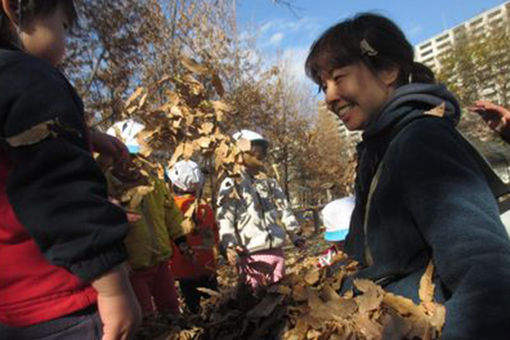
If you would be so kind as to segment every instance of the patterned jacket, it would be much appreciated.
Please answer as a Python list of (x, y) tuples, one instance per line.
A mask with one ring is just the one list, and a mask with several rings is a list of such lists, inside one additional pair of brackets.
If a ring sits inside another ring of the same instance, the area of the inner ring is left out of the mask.
[[(218, 200), (217, 220), (219, 225), (220, 244), (222, 248), (234, 245), (240, 246), (251, 252), (282, 247), (285, 240), (286, 232), (294, 232), (299, 229), (299, 225), (292, 211), (285, 194), (275, 179), (267, 178), (257, 179), (243, 172), (239, 184), (230, 178), (226, 178), (221, 185)], [(281, 224), (285, 225), (283, 229)]]

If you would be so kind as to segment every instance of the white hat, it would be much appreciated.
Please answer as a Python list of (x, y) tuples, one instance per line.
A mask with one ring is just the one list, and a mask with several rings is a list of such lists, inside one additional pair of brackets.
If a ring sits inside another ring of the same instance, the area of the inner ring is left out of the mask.
[(325, 239), (327, 241), (344, 241), (349, 231), (351, 216), (355, 206), (355, 198), (351, 196), (332, 201), (325, 206), (321, 212), (324, 225), (326, 226)]
[(263, 141), (267, 143), (269, 143), (270, 142), (261, 135), (253, 131), (249, 130), (244, 130), (245, 129), (235, 133), (233, 136), (234, 140), (239, 141), (237, 140), (244, 139), (251, 141)]
[(189, 192), (197, 192), (201, 190), (204, 182), (204, 177), (197, 163), (191, 161), (181, 160), (172, 167), (168, 173), (168, 175), (173, 185), (184, 191)]
[(107, 130), (107, 134), (116, 137), (120, 138), (125, 143), (128, 148), (130, 153), (138, 153), (140, 150), (140, 145), (136, 137), (146, 127), (142, 124), (138, 123), (131, 119), (127, 119), (129, 120), (120, 121), (116, 123)]

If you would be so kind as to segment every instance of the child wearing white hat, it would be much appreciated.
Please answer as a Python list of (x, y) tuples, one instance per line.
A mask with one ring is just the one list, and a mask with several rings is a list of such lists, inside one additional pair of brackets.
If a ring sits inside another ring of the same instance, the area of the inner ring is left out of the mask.
[[(216, 250), (219, 242), (218, 229), (212, 208), (206, 204), (200, 204), (193, 213), (194, 229), (186, 235), (186, 241), (194, 253), (194, 259), (182, 255), (179, 251), (175, 251), (171, 261), (172, 271), (179, 283), (180, 288), (189, 311), (193, 313), (200, 312), (200, 298), (210, 296), (196, 289), (202, 287), (217, 290), (216, 269)], [(167, 173), (170, 180), (175, 194), (174, 201), (184, 215), (191, 208), (199, 197), (204, 183), (204, 175), (196, 162), (183, 160), (176, 163)]]
[[(131, 221), (131, 228), (124, 242), (128, 252), (128, 261), (132, 270), (130, 277), (132, 285), (139, 301), (144, 317), (156, 313), (171, 313), (175, 314), (179, 312), (179, 305), (177, 292), (173, 275), (167, 263), (175, 251), (190, 257), (194, 256), (187, 243), (182, 225), (182, 214), (174, 202), (170, 190), (165, 182), (156, 175), (154, 169), (148, 166), (146, 161), (142, 161), (139, 154), (140, 146), (138, 140), (139, 134), (146, 127), (142, 124), (129, 119), (115, 123), (106, 133), (117, 137), (125, 143), (132, 157), (131, 162), (128, 166), (105, 161), (105, 166), (109, 166), (105, 171), (105, 175), (108, 181), (109, 194), (117, 200), (120, 205), (127, 207), (140, 217), (136, 220)], [(131, 194), (135, 188), (145, 188), (145, 192), (139, 200), (136, 194)], [(171, 241), (179, 245), (176, 249), (172, 247)]]
[(295, 246), (304, 247), (304, 239), (295, 235), (300, 227), (292, 211), (286, 196), (277, 181), (264, 175), (261, 170), (270, 143), (262, 136), (254, 131), (243, 130), (232, 136), (238, 143), (249, 142), (252, 149), (243, 156), (243, 169), (240, 178), (237, 182), (230, 178), (226, 178), (221, 185), (218, 200), (218, 207), (217, 216), (219, 225), (220, 245), (230, 263), (237, 266), (246, 283), (253, 288), (274, 283), (283, 278), (285, 271), (283, 245), (288, 235)]
[(333, 245), (325, 251), (321, 257), (319, 257), (318, 267), (325, 267), (331, 265), (332, 260), (337, 253), (342, 250), (344, 242), (349, 231), (349, 227), (352, 213), (355, 205), (355, 200), (353, 196), (335, 200), (326, 205), (321, 212), (323, 222), (326, 228), (324, 237), (326, 241), (334, 243)]

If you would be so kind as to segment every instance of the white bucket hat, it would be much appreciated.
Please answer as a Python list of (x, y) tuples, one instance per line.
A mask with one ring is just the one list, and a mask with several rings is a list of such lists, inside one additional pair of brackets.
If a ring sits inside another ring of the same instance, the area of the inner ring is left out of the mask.
[(355, 198), (351, 196), (332, 201), (325, 206), (321, 212), (323, 222), (326, 227), (325, 238), (326, 241), (344, 241), (349, 231), (351, 216), (355, 206)]
[(261, 135), (253, 131), (244, 129), (240, 131), (235, 133), (232, 137), (233, 137), (235, 141), (237, 141), (241, 139), (245, 139), (251, 141), (262, 141), (266, 143), (269, 143), (269, 141)]
[(138, 153), (140, 150), (140, 145), (137, 139), (137, 135), (143, 130), (146, 129), (144, 125), (136, 122), (132, 119), (128, 119), (116, 123), (107, 130), (107, 134), (121, 139), (128, 148), (130, 153)]
[(197, 192), (201, 190), (204, 183), (204, 176), (197, 163), (189, 160), (181, 160), (174, 165), (168, 172), (168, 176), (173, 185), (184, 191), (189, 192)]

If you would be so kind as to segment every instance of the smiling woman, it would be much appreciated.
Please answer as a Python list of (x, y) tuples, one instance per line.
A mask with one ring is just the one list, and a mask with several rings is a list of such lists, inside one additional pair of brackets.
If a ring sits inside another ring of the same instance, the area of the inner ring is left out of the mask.
[(388, 291), (419, 301), (419, 281), (429, 262), (435, 264), (435, 298), (446, 306), (447, 314), (442, 339), (503, 339), (510, 333), (510, 325), (506, 311), (510, 303), (510, 243), (498, 213), (498, 207), (482, 171), (478, 167), (465, 141), (455, 128), (460, 116), (460, 109), (455, 97), (444, 86), (435, 84), (432, 72), (423, 65), (413, 62), (413, 49), (400, 29), (386, 17), (370, 14), (362, 14), (332, 26), (313, 44), (306, 63), (307, 75), (325, 91), (327, 106), (352, 130), (363, 130), (363, 140), (358, 147), (358, 164), (355, 187), (356, 203), (345, 245), (346, 252), (364, 267), (355, 277), (367, 278), (379, 283)]
[[(434, 75), (428, 68), (421, 64), (413, 62), (414, 56), (413, 49), (401, 30), (389, 20), (383, 20), (377, 16), (361, 15), (355, 20), (336, 25), (327, 30), (312, 46), (305, 65), (307, 75), (324, 91), (329, 109), (337, 114), (349, 130), (355, 130), (364, 129), (373, 118), (374, 114), (380, 109), (390, 97), (396, 88), (412, 82), (427, 83), (434, 83)], [(342, 44), (338, 44), (338, 36), (342, 36)], [(388, 34), (393, 39), (385, 39)]]

